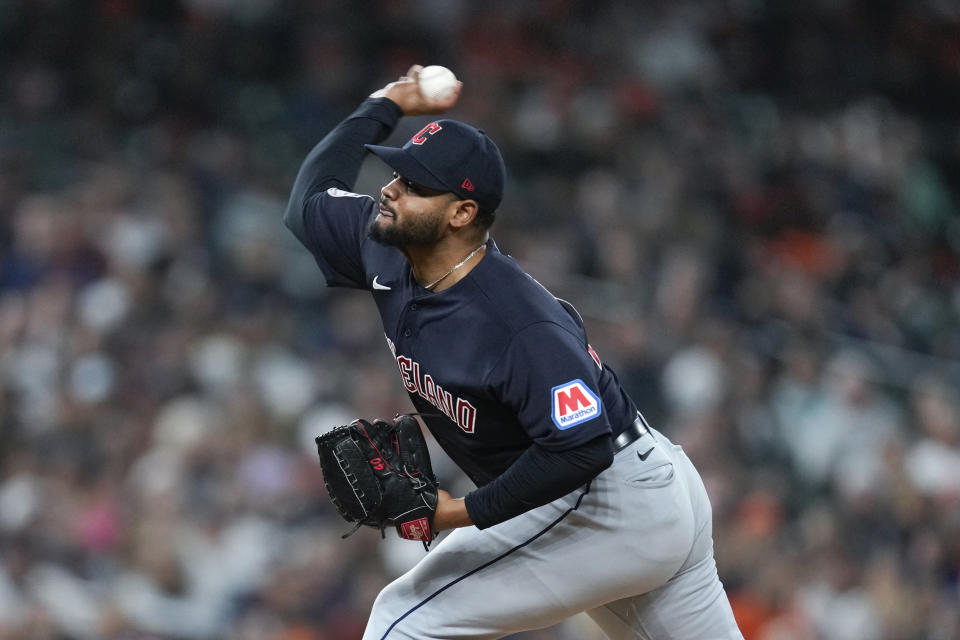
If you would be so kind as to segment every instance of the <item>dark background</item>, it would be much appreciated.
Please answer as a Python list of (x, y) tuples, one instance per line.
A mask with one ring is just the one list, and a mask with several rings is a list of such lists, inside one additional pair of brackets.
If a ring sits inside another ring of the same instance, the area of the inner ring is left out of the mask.
[[(960, 290), (960, 7), (954, 1), (543, 1), (0, 0), (0, 638), (201, 638), (320, 640), (359, 639), (371, 601), (385, 582), (420, 558), (421, 548), (365, 531), (341, 542), (346, 525), (331, 511), (311, 446), (315, 433), (358, 415), (390, 415), (409, 406), (390, 360), (373, 306), (363, 293), (323, 290), (318, 269), (281, 225), (282, 208), (299, 163), (312, 145), (367, 95), (415, 64), (446, 64), (465, 82), (462, 99), (450, 115), (482, 127), (501, 145), (509, 167), (507, 194), (493, 233), (499, 245), (553, 292), (574, 302), (586, 319), (594, 348), (621, 378), (651, 422), (688, 450), (712, 494), (719, 571), (748, 640), (942, 640), (960, 637)], [(552, 640), (596, 638), (596, 631), (581, 617), (552, 629), (516, 636)], [(454, 493), (470, 490), (467, 481), (437, 453), (439, 473)], [(357, 190), (374, 194), (387, 174), (373, 162), (363, 172)], [(391, 140), (397, 143), (422, 123), (409, 118)]]

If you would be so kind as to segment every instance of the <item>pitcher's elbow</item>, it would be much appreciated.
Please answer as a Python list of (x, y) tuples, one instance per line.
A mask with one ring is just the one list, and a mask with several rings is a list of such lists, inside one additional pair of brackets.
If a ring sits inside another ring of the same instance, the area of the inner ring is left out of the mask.
[(298, 239), (302, 239), (304, 232), (304, 211), (302, 206), (298, 203), (291, 201), (288, 205), (283, 216), (283, 223)]

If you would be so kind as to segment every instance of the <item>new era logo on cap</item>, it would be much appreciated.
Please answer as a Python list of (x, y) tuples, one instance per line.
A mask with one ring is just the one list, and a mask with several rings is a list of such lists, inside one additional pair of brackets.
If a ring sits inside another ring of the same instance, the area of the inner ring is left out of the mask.
[(505, 168), (499, 149), (484, 131), (455, 120), (443, 119), (425, 125), (400, 148), (374, 145), (364, 146), (405, 178), (430, 189), (451, 192), (463, 199), (473, 199), (483, 210), (492, 211), (498, 207), (502, 199), (505, 177)]

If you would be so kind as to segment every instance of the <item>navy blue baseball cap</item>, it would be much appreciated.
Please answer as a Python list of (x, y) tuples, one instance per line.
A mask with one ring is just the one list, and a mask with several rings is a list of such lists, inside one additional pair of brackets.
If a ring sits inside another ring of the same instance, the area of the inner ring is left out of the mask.
[(505, 166), (499, 149), (484, 131), (453, 119), (443, 119), (429, 123), (401, 147), (388, 147), (368, 144), (364, 146), (406, 179), (428, 188), (453, 193), (462, 199), (474, 199), (482, 210), (493, 211), (498, 207), (502, 199), (505, 177)]

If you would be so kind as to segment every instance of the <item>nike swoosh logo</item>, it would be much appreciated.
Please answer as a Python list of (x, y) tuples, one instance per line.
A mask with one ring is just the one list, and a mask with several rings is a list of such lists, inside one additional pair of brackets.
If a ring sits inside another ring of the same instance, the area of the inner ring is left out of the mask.
[(372, 288), (375, 290), (391, 290), (391, 287), (383, 285), (377, 282), (379, 276), (375, 276), (372, 282)]
[(642, 460), (640, 461), (646, 461), (646, 460), (655, 447), (650, 447), (646, 452), (642, 453), (638, 453), (638, 457)]

